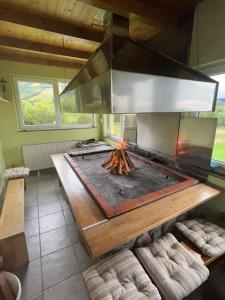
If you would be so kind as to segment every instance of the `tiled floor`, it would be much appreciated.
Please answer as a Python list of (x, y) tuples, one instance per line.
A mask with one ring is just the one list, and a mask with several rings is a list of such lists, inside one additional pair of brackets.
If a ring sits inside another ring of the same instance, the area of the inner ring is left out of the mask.
[(92, 262), (79, 240), (79, 232), (63, 192), (59, 185), (56, 175), (53, 173), (34, 176), (30, 176), (27, 181), (27, 190), (25, 193), (25, 230), (30, 262), (28, 266), (13, 271), (15, 272), (21, 280), (23, 293), (22, 300), (80, 300), (84, 300), (89, 299), (81, 272), (91, 264)]
[[(60, 187), (55, 173), (36, 176), (30, 176), (27, 181), (27, 190), (25, 193), (25, 229), (30, 262), (28, 266), (13, 271), (21, 279), (23, 292), (21, 300), (88, 300), (89, 298), (82, 276), (81, 272), (93, 263), (84, 249), (80, 241), (78, 229), (64, 195), (63, 191)], [(220, 300), (225, 299), (225, 265), (224, 266), (211, 270), (209, 279), (198, 289), (188, 296), (185, 300), (209, 300), (213, 299)]]

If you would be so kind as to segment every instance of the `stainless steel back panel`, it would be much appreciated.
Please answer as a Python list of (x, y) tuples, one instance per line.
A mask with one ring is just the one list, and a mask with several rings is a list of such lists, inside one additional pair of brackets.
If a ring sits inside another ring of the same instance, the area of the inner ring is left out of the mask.
[(175, 157), (176, 155), (177, 140), (178, 136), (180, 117), (180, 113), (150, 113), (146, 114), (137, 114), (137, 143), (138, 147), (152, 152), (158, 153)]
[(205, 169), (209, 169), (210, 167), (211, 160), (214, 143), (215, 136), (217, 123), (217, 119), (213, 118), (188, 118), (186, 117), (181, 119), (177, 149), (177, 156), (178, 160), (182, 163), (188, 164)]

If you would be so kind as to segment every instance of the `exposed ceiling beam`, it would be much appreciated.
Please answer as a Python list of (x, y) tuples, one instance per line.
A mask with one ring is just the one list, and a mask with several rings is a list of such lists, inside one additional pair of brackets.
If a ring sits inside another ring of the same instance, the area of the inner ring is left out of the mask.
[(26, 54), (20, 54), (3, 52), (0, 49), (0, 59), (4, 59), (7, 60), (20, 62), (27, 63), (52, 66), (56, 66), (68, 68), (80, 69), (82, 65), (76, 62), (68, 61), (63, 61), (55, 59), (46, 58), (35, 56), (30, 56)]
[(76, 58), (87, 59), (91, 54), (91, 53), (73, 49), (69, 48), (65, 48), (49, 44), (18, 39), (13, 37), (1, 36), (0, 34), (0, 45), (5, 46), (22, 49), (30, 50), (34, 51), (60, 55), (72, 57)]
[(145, 2), (137, 0), (106, 0), (108, 1), (102, 0), (79, 0), (79, 1), (99, 8), (108, 11), (119, 14), (125, 16), (129, 16), (130, 14), (134, 14), (141, 17), (140, 19), (134, 19), (144, 23), (148, 23), (154, 26), (162, 27), (169, 26), (174, 26), (178, 24), (178, 17), (170, 12), (161, 5), (157, 4), (158, 1), (152, 1)]
[(27, 13), (22, 11), (14, 10), (8, 7), (6, 7), (0, 3), (0, 20), (2, 20), (14, 23), (39, 29), (45, 30), (56, 33), (71, 36), (77, 38), (88, 40), (96, 42), (101, 42), (103, 37), (103, 33), (90, 28), (80, 27), (82, 26), (71, 24), (72, 23), (61, 22), (50, 17), (41, 17)]

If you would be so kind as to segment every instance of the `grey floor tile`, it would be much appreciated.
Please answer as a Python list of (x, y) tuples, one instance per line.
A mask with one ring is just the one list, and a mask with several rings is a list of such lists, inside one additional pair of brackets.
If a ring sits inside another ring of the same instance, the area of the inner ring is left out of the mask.
[(61, 206), (63, 210), (67, 210), (70, 209), (69, 204), (68, 204), (66, 199), (61, 199), (63, 198), (59, 199)]
[(57, 213), (42, 217), (39, 218), (40, 226), (40, 233), (43, 233), (57, 228), (62, 227), (66, 225), (64, 216), (62, 212), (59, 212)]
[(63, 211), (66, 222), (68, 225), (71, 224), (73, 224), (75, 221), (72, 213), (70, 209), (66, 210)]
[(40, 294), (35, 296), (29, 299), (30, 300), (44, 300), (44, 297), (42, 293)]
[(44, 204), (38, 206), (39, 213), (39, 217), (45, 216), (51, 214), (58, 212), (62, 210), (62, 208), (59, 201), (57, 201), (59, 200), (55, 201)]
[(41, 263), (40, 259), (39, 259), (29, 263), (27, 266), (14, 270), (14, 273), (20, 278), (22, 286), (22, 299), (25, 300), (37, 295), (42, 292), (42, 288), (41, 267)]
[(50, 173), (46, 174), (41, 174), (38, 179), (38, 184), (41, 184), (46, 182), (50, 182), (57, 181), (57, 175), (53, 173)]
[(38, 218), (38, 210), (37, 206), (27, 206), (29, 207), (25, 207), (24, 211), (24, 215), (25, 221), (32, 220), (30, 219)]
[(53, 191), (45, 193), (44, 193), (39, 194), (38, 192), (38, 205), (46, 204), (52, 202), (58, 201), (57, 192), (58, 191), (54, 190)]
[(31, 219), (33, 220), (26, 221), (25, 224), (25, 234), (26, 238), (40, 234), (39, 233), (39, 224), (38, 219)]
[(29, 196), (31, 195), (26, 196), (25, 194), (24, 205), (25, 207), (36, 206), (37, 206), (37, 195), (33, 195)]
[(59, 283), (79, 273), (79, 266), (77, 260), (75, 256), (74, 248), (71, 246), (58, 251), (53, 253), (46, 256), (42, 257), (42, 264), (43, 280), (44, 290), (48, 289), (54, 285)]
[(27, 183), (26, 186), (25, 194), (26, 198), (28, 196), (37, 195), (37, 188), (36, 184), (31, 184)]
[(26, 239), (28, 251), (29, 256), (29, 260), (32, 261), (38, 258), (40, 258), (40, 239), (39, 235), (35, 236), (34, 236)]
[(32, 176), (31, 174), (30, 176), (26, 177), (26, 181), (27, 185), (29, 184), (33, 185), (31, 184), (36, 184), (38, 180), (38, 176), (36, 175)]
[(38, 183), (37, 187), (38, 195), (44, 194), (45, 193), (49, 193), (59, 189), (59, 186), (56, 180), (55, 179), (53, 180), (45, 180), (44, 182)]
[(37, 190), (38, 194), (38, 195), (42, 195), (42, 194), (55, 192), (57, 189), (57, 188), (56, 184), (52, 183), (48, 184), (49, 185), (45, 184), (47, 185), (38, 186)]
[(81, 243), (80, 242), (75, 244), (74, 243), (75, 254), (79, 263), (80, 268), (82, 272), (88, 268), (92, 265), (97, 262), (97, 259), (92, 259), (87, 252), (87, 251)]
[(89, 299), (87, 291), (81, 274), (79, 274), (55, 286), (48, 290), (44, 293), (44, 300), (87, 300)]
[(72, 224), (68, 225), (68, 229), (72, 243), (76, 243), (79, 242), (80, 235), (78, 227), (75, 222), (74, 224)]
[(41, 243), (41, 255), (44, 256), (46, 255), (62, 249), (72, 244), (68, 230), (66, 226), (53, 230), (49, 231), (40, 235)]
[(58, 199), (61, 200), (66, 200), (66, 195), (62, 187), (61, 187), (58, 193)]

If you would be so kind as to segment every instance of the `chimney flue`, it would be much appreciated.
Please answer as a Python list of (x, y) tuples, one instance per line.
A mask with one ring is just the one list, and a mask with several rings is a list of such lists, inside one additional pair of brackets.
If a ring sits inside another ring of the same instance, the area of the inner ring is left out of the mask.
[(114, 14), (110, 12), (107, 12), (104, 17), (104, 23), (105, 31), (104, 40), (106, 40), (113, 34), (119, 35), (125, 37), (129, 37), (129, 18), (124, 17), (119, 15)]

